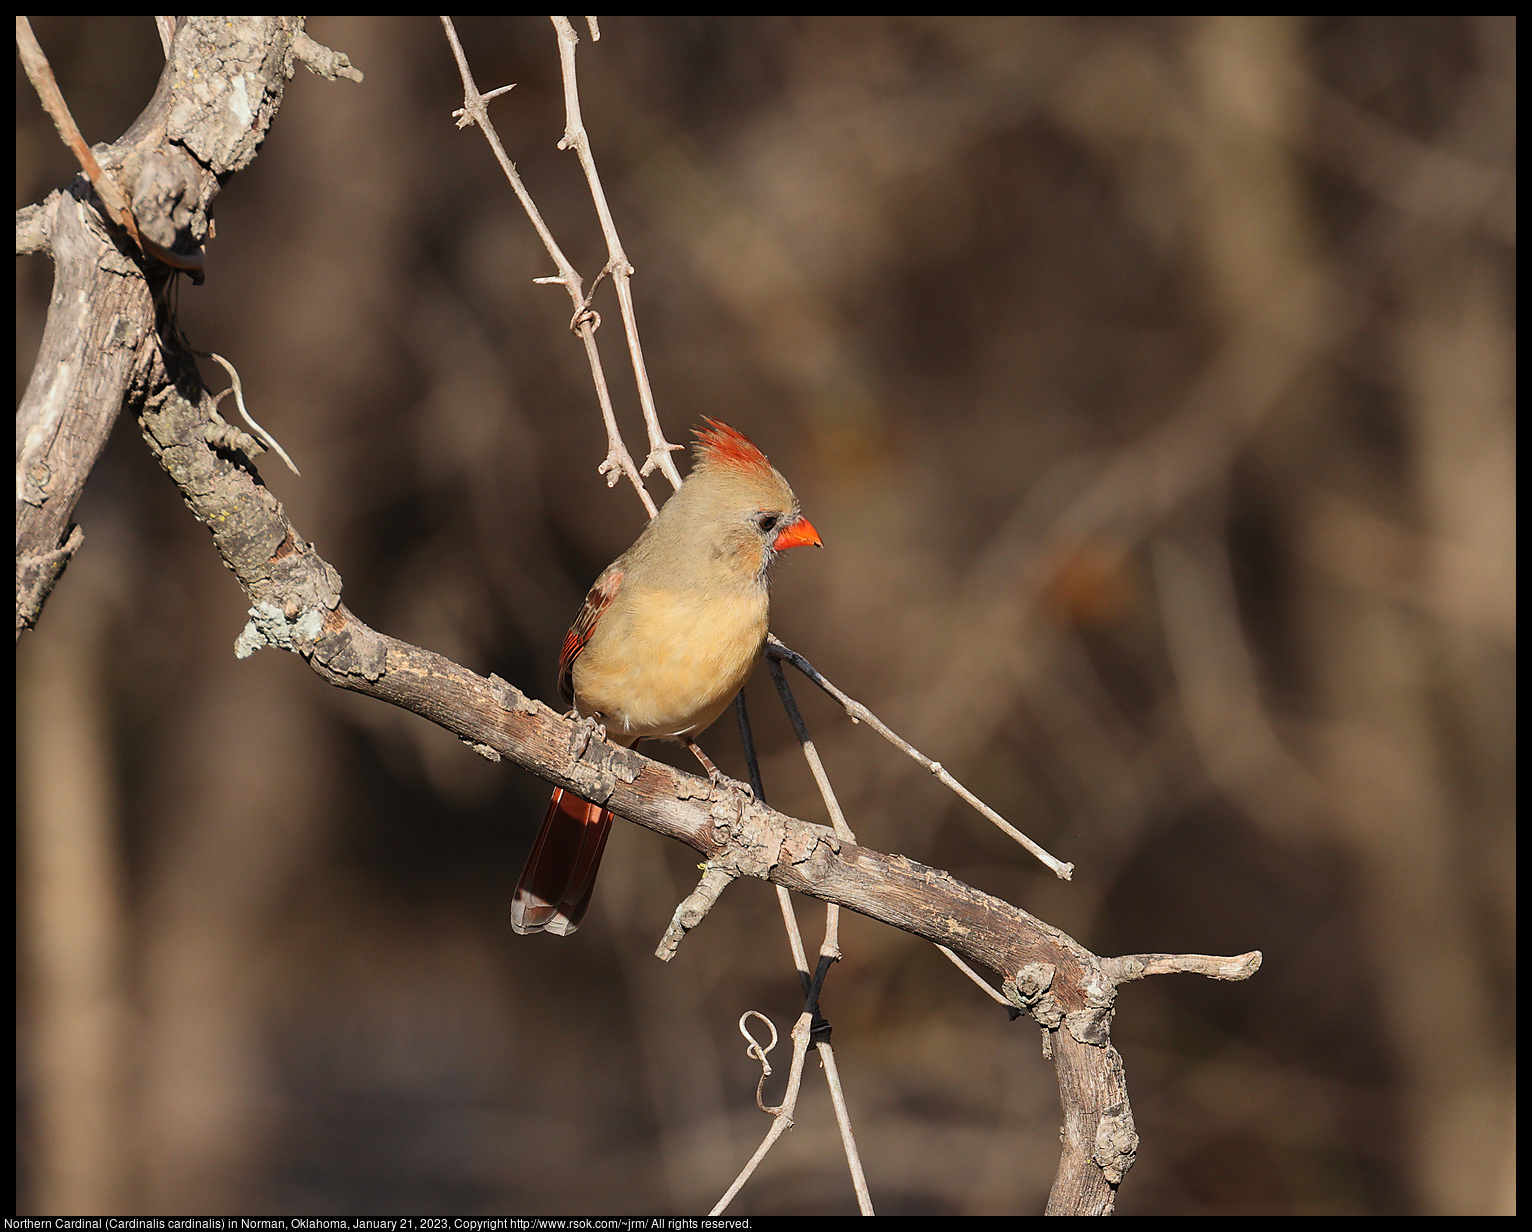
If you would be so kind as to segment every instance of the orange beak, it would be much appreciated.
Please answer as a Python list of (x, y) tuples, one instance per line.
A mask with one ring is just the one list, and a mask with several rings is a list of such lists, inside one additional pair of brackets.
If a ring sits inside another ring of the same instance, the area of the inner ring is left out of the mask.
[(820, 536), (806, 518), (800, 516), (796, 521), (783, 528), (773, 542), (773, 549), (778, 551), (797, 546), (823, 546)]

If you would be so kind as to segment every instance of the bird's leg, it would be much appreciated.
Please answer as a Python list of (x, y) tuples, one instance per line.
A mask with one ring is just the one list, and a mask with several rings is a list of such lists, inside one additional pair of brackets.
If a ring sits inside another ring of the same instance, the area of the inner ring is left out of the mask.
[(716, 783), (721, 781), (724, 777), (696, 742), (688, 736), (685, 741), (687, 747), (702, 765), (710, 780)]
[(712, 782), (741, 791), (747, 798), (754, 799), (754, 792), (750, 785), (730, 778), (719, 771), (697, 743), (691, 737), (684, 737), (686, 745), (701, 764)]

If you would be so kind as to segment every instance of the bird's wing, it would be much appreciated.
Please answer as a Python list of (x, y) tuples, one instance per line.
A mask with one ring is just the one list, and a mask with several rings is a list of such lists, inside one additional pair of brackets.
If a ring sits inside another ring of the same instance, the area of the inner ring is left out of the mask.
[(610, 606), (619, 590), (623, 575), (621, 570), (609, 567), (597, 580), (588, 593), (580, 610), (564, 641), (559, 662), (558, 685), (561, 695), (572, 705), (574, 700), (572, 677), (573, 664), (588, 642), (602, 613)]

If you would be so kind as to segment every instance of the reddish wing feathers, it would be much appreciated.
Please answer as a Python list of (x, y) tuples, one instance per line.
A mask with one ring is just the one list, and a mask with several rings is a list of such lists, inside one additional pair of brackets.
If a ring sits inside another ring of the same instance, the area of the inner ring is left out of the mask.
[(575, 660), (588, 642), (600, 616), (610, 605), (618, 592), (623, 575), (621, 571), (609, 569), (601, 575), (588, 593), (580, 611), (566, 636), (559, 659), (558, 688), (566, 702), (573, 704), (572, 668)]
[(769, 472), (770, 465), (766, 457), (752, 441), (738, 430), (709, 417), (704, 417), (707, 427), (695, 430), (697, 460), (699, 464), (727, 465), (762, 472)]

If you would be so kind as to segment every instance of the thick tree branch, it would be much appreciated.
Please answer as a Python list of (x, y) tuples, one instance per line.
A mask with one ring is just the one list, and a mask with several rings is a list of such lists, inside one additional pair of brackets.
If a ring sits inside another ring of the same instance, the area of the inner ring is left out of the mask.
[(84, 175), (37, 206), (18, 212), (18, 250), (49, 250), (55, 262), (55, 285), (41, 348), (17, 415), (17, 635), (34, 624), (70, 553), (71, 517), (86, 479), (124, 404), (139, 405), (149, 392), (155, 349), (156, 303), (174, 269), (199, 269), (211, 205), (224, 181), (253, 160), (283, 97), (303, 19), (295, 17), (181, 18), (154, 97), (119, 141), (85, 151), (110, 196), (129, 200), (144, 252), (104, 215), (100, 198)]

